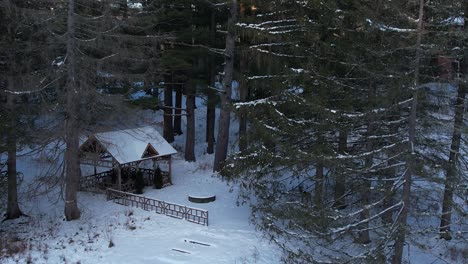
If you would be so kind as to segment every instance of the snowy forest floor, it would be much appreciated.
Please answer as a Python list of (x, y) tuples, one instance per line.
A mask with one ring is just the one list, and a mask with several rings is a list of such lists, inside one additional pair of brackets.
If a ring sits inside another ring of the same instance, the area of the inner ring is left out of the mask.
[[(207, 210), (209, 211), (209, 226), (204, 226), (137, 208), (127, 207), (106, 200), (105, 195), (85, 192), (79, 192), (79, 206), (82, 214), (79, 220), (70, 222), (64, 221), (63, 214), (64, 205), (60, 179), (47, 179), (44, 175), (61, 172), (53, 160), (52, 145), (41, 152), (18, 156), (18, 171), (23, 173), (24, 179), (20, 186), (20, 207), (28, 217), (0, 223), (0, 263), (190, 263), (278, 263), (281, 255), (277, 247), (264, 238), (249, 221), (250, 209), (248, 205), (237, 206), (237, 187), (226, 183), (212, 173), (213, 156), (205, 153), (204, 135), (206, 110), (200, 98), (197, 98), (196, 123), (196, 149), (197, 161), (190, 163), (184, 161), (182, 152), (185, 141), (185, 134), (179, 135), (173, 145), (179, 152), (173, 159), (173, 185), (159, 190), (147, 186), (143, 195), (165, 201)], [(162, 112), (141, 111), (130, 126), (155, 125), (162, 134)], [(206, 195), (216, 195), (216, 201), (205, 204), (190, 203), (187, 195)], [(50, 190), (46, 193), (37, 193), (46, 189)], [(110, 240), (114, 245), (109, 248)]]
[[(250, 224), (250, 209), (248, 205), (238, 206), (237, 196), (238, 188), (235, 184), (229, 185), (212, 173), (212, 168), (214, 155), (205, 154), (205, 118), (206, 110), (201, 100), (197, 97), (196, 122), (196, 162), (184, 162), (183, 155), (186, 134), (177, 137), (173, 145), (179, 152), (173, 159), (173, 185), (159, 190), (147, 186), (143, 195), (166, 201), (208, 210), (210, 226), (203, 226), (136, 208), (122, 206), (106, 200), (105, 195), (83, 192), (79, 192), (79, 206), (83, 214), (78, 221), (64, 222), (63, 213), (64, 204), (60, 177), (45, 178), (49, 174), (60, 175), (57, 162), (50, 159), (53, 155), (50, 148), (31, 154), (18, 156), (18, 170), (24, 174), (24, 179), (20, 186), (20, 207), (29, 217), (0, 223), (0, 263), (192, 263), (280, 263), (281, 251)], [(421, 235), (410, 235), (405, 255), (406, 263), (468, 263), (468, 246)], [(153, 124), (162, 132), (162, 112), (141, 111), (132, 126)], [(216, 202), (204, 204), (194, 204), (188, 201), (187, 195), (216, 195)], [(231, 137), (232, 147), (236, 144), (237, 122), (233, 119), (231, 127)], [(48, 189), (47, 193), (37, 192)]]

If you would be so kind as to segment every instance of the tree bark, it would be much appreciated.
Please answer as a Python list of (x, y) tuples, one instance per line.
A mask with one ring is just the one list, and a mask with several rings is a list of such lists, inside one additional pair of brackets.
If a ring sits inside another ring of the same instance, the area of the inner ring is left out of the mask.
[(402, 197), (403, 207), (397, 220), (398, 226), (394, 248), (394, 254), (392, 260), (392, 264), (402, 264), (403, 248), (405, 242), (407, 221), (410, 203), (411, 188), (415, 154), (414, 149), (416, 141), (416, 117), (418, 102), (419, 71), (421, 56), (421, 45), (423, 29), (423, 23), (424, 7), (425, 3), (424, 0), (419, 0), (419, 12), (416, 49), (415, 67), (414, 78), (413, 97), (409, 119), (409, 141), (411, 153), (407, 159), (405, 172), (403, 176), (404, 180)]
[[(247, 67), (247, 55), (245, 51), (240, 57), (240, 63), (241, 81), (239, 85), (240, 101), (244, 103), (247, 99), (248, 93), (248, 84), (245, 75)], [(247, 145), (246, 135), (247, 129), (247, 116), (246, 109), (241, 108), (239, 114), (239, 150), (242, 151), (246, 149)]]
[[(370, 208), (367, 207), (370, 203), (371, 185), (372, 183), (370, 179), (373, 176), (367, 171), (371, 168), (373, 164), (373, 155), (368, 155), (365, 159), (365, 168), (366, 172), (364, 174), (363, 185), (361, 191), (361, 206), (363, 209), (360, 215), (360, 220), (362, 221), (370, 218)], [(373, 111), (375, 104), (376, 89), (375, 85), (372, 81), (369, 87), (369, 93), (368, 100), (370, 107), (368, 124), (367, 125), (367, 130), (366, 151), (370, 153), (373, 149), (373, 141), (371, 138), (375, 132), (375, 117)], [(357, 242), (362, 244), (366, 244), (370, 243), (369, 226), (369, 222), (367, 221), (359, 227), (361, 231), (358, 232)]]
[(7, 95), (7, 101), (8, 107), (10, 111), (10, 127), (8, 128), (7, 149), (8, 158), (7, 161), (8, 189), (7, 208), (6, 216), (5, 220), (20, 218), (23, 214), (19, 207), (18, 201), (17, 186), (17, 168), (16, 161), (17, 139), (15, 132), (16, 125), (15, 116), (13, 112), (14, 96), (12, 95)]
[[(336, 209), (341, 209), (339, 210), (346, 208), (345, 197), (345, 190), (346, 192), (345, 183), (345, 176), (343, 172), (339, 170), (338, 169), (338, 173), (336, 177), (335, 191), (334, 193), (335, 201), (333, 205)], [(348, 132), (346, 128), (341, 128), (339, 132), (338, 147), (338, 153), (341, 154), (345, 154), (347, 151), (347, 144)]]
[(183, 89), (181, 85), (177, 85), (177, 87), (175, 87), (176, 94), (175, 103), (175, 109), (174, 114), (175, 112), (174, 121), (174, 134), (179, 135), (183, 134), (181, 129), (182, 127), (181, 123), (182, 117), (182, 109), (181, 111), (182, 105), (182, 89)]
[[(457, 174), (458, 172), (457, 165), (460, 149), (461, 139), (465, 107), (465, 99), (467, 87), (466, 79), (465, 81), (459, 84), (456, 103), (455, 107), (454, 128), (450, 150), (444, 191), (441, 220), (439, 229), (441, 238), (448, 240), (451, 240), (450, 230), (453, 201), (453, 192), (454, 186), (457, 181)], [(462, 68), (464, 75), (468, 73), (466, 60), (468, 59), (468, 50), (465, 49), (464, 60)], [(468, 4), (465, 3), (465, 15), (468, 10)]]
[[(206, 125), (206, 130), (207, 154), (214, 154), (214, 149), (215, 134), (214, 130), (215, 128), (216, 104), (216, 99), (214, 90), (208, 88), (207, 93), (207, 102)], [(214, 86), (215, 82), (215, 77), (216, 73), (215, 66), (215, 56), (210, 52), (208, 59), (209, 59), (209, 78), (210, 86)], [(213, 48), (215, 45), (216, 24), (215, 17), (215, 11), (213, 10), (211, 11), (210, 32), (210, 44)]]
[(319, 160), (316, 165), (315, 187), (314, 194), (314, 203), (315, 207), (319, 210), (323, 208), (323, 197), (324, 169), (323, 163)]
[(68, 69), (67, 76), (66, 97), (65, 141), (66, 145), (65, 158), (66, 175), (65, 176), (66, 183), (65, 196), (65, 216), (67, 221), (68, 221), (80, 218), (80, 213), (77, 203), (77, 194), (79, 187), (80, 174), (79, 161), (79, 131), (78, 114), (80, 95), (80, 87), (76, 69), (77, 67), (76, 55), (75, 22), (75, 0), (69, 0), (68, 18), (67, 25), (67, 58)]
[[(384, 190), (384, 195), (383, 208), (385, 209), (389, 208), (393, 205), (393, 201), (394, 191), (392, 191), (394, 183), (394, 180), (390, 180), (397, 177), (397, 169), (393, 166), (398, 162), (393, 158), (397, 153), (397, 151), (392, 149), (393, 150), (389, 150), (387, 156), (389, 156), (391, 159), (388, 160), (387, 165), (389, 168), (387, 171), (386, 176), (388, 176), (384, 180), (383, 186)], [(393, 209), (385, 212), (382, 216), (382, 220), (384, 224), (389, 225), (393, 222)], [(392, 124), (390, 128), (390, 134), (398, 134), (398, 125)], [(397, 119), (398, 113), (394, 112), (391, 116), (395, 117), (390, 120), (394, 121)]]
[(195, 144), (195, 90), (190, 79), (186, 90), (187, 96), (186, 102), (187, 114), (186, 134), (185, 153), (185, 160), (191, 162), (196, 161), (194, 148)]
[(222, 107), (218, 123), (219, 125), (214, 163), (213, 171), (220, 171), (227, 156), (228, 144), (229, 138), (230, 116), (231, 93), (232, 91), (231, 87), (233, 75), (234, 57), (236, 33), (235, 30), (235, 25), (237, 21), (237, 0), (231, 0), (230, 15), (228, 22), (228, 33), (226, 37), (225, 62), (223, 84), (224, 91), (220, 94)]
[[(173, 121), (173, 107), (172, 109), (173, 103), (172, 88), (172, 84), (165, 84), (164, 101), (165, 106), (164, 109), (164, 121), (163, 136), (166, 140), (166, 141), (170, 143), (174, 142)], [(173, 78), (171, 78), (171, 83), (173, 83)], [(171, 75), (172, 77), (172, 72)]]

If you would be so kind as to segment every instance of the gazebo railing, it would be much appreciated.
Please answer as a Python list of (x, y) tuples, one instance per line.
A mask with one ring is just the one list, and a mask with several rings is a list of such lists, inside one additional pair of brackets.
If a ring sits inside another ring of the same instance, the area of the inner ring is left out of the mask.
[[(116, 177), (112, 169), (104, 172), (82, 177), (80, 179), (80, 190), (104, 191), (108, 188), (118, 188), (114, 181)], [(136, 170), (133, 168), (129, 169), (125, 167), (122, 172), (122, 177), (126, 179), (124, 183), (122, 183), (121, 191), (134, 191), (134, 181), (131, 179), (130, 174), (135, 174)], [(146, 186), (152, 186), (154, 177), (154, 171), (150, 169), (139, 169), (143, 174), (144, 181)], [(170, 185), (169, 180), (169, 173), (165, 171), (161, 172), (163, 179), (163, 187)]]
[(112, 178), (112, 170), (108, 170), (110, 171), (107, 171), (88, 176), (81, 177), (80, 180), (80, 190), (94, 190), (105, 189), (110, 187), (113, 185), (111, 180)]
[(120, 191), (108, 188), (106, 191), (107, 200), (112, 200), (116, 203), (121, 204), (127, 206), (131, 206), (144, 209), (150, 211), (154, 211), (159, 214), (164, 214), (175, 218), (184, 219), (191, 222), (199, 224), (208, 226), (208, 211), (196, 208), (186, 206), (146, 197), (140, 195), (136, 195), (131, 193)]

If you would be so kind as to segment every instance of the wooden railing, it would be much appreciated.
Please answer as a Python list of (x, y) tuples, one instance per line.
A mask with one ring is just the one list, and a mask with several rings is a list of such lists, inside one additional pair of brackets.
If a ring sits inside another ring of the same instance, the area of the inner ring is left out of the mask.
[[(108, 170), (100, 173), (88, 176), (81, 177), (80, 182), (80, 190), (95, 191), (103, 191), (109, 188), (118, 188), (114, 181), (116, 176), (114, 174), (113, 170)], [(122, 183), (121, 190), (124, 191), (134, 191), (134, 182), (130, 174), (135, 174), (136, 170), (133, 168), (123, 168), (122, 173), (122, 178), (126, 182)], [(146, 186), (153, 186), (154, 171), (150, 169), (139, 169), (142, 171), (144, 180)], [(169, 180), (169, 173), (165, 171), (162, 171), (163, 183), (163, 187), (170, 185)]]
[(117, 203), (127, 206), (131, 206), (144, 209), (150, 211), (154, 211), (159, 214), (165, 214), (165, 215), (181, 219), (184, 219), (191, 222), (208, 226), (208, 211), (204, 210), (167, 202), (134, 194), (126, 192), (116, 190), (108, 188), (106, 191), (107, 200), (112, 200)]
[(113, 186), (111, 179), (112, 179), (112, 170), (109, 170), (104, 172), (88, 176), (82, 177), (80, 179), (80, 190), (104, 190), (108, 188)]

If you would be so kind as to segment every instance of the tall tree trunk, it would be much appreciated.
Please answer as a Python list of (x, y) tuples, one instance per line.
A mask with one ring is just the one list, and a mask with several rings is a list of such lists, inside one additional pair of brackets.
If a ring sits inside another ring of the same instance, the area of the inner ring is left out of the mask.
[(175, 105), (175, 109), (174, 114), (175, 112), (174, 121), (174, 134), (179, 135), (183, 134), (181, 129), (182, 127), (181, 122), (182, 118), (182, 109), (181, 111), (182, 105), (182, 87), (181, 85), (177, 85), (175, 88), (176, 92)]
[(170, 143), (174, 142), (173, 121), (173, 107), (172, 109), (173, 103), (172, 88), (173, 78), (173, 74), (171, 71), (171, 84), (165, 84), (164, 101), (165, 106), (164, 109), (164, 121), (163, 136), (166, 140), (166, 141)]
[(186, 91), (187, 97), (186, 101), (187, 115), (186, 139), (185, 148), (185, 160), (192, 162), (196, 161), (194, 148), (195, 144), (195, 90), (192, 83), (189, 78), (188, 85)]
[(415, 154), (414, 149), (416, 141), (416, 117), (418, 102), (419, 75), (419, 71), (421, 56), (421, 47), (423, 28), (423, 23), (424, 7), (425, 3), (424, 0), (419, 0), (419, 15), (417, 35), (416, 52), (413, 91), (413, 97), (409, 119), (409, 141), (411, 153), (407, 159), (404, 176), (403, 190), (402, 197), (403, 207), (397, 220), (398, 228), (394, 248), (394, 254), (392, 260), (392, 264), (402, 264), (403, 248), (405, 242), (408, 212), (409, 212), (411, 189), (413, 169), (414, 171)]
[(128, 5), (127, 0), (121, 0), (120, 2), (119, 0), (119, 5), (121, 10), (123, 14), (122, 15), (124, 19), (127, 19), (128, 17)]
[[(247, 59), (247, 52), (244, 51), (240, 57), (240, 71), (241, 75), (240, 79), (241, 79), (239, 86), (240, 102), (244, 102), (247, 100), (248, 92), (248, 83), (245, 75), (248, 66)], [(245, 150), (247, 146), (247, 142), (245, 137), (247, 130), (247, 114), (245, 108), (241, 108), (239, 114), (239, 150), (241, 151)]]
[[(397, 170), (394, 166), (397, 162), (394, 157), (397, 151), (393, 149), (389, 150), (387, 155), (390, 159), (387, 162), (387, 166), (389, 167), (386, 171), (386, 177), (383, 184), (384, 193), (384, 197), (383, 206), (384, 209), (389, 208), (393, 205), (393, 201), (394, 191), (392, 191), (394, 183), (394, 180), (390, 180), (397, 177)], [(393, 209), (385, 212), (382, 216), (382, 220), (384, 224), (389, 225), (393, 222)], [(398, 124), (390, 124), (390, 134), (398, 134)], [(395, 111), (391, 116), (395, 117), (390, 121), (395, 121), (398, 115)]]
[[(346, 192), (345, 183), (345, 176), (343, 171), (339, 170), (338, 171), (336, 178), (335, 190), (334, 194), (335, 200), (333, 206), (338, 209), (342, 209), (346, 208), (345, 197), (345, 190)], [(339, 132), (338, 147), (338, 153), (341, 154), (345, 154), (347, 151), (347, 144), (348, 132), (346, 128), (341, 128)]]
[(219, 126), (215, 156), (214, 161), (214, 171), (218, 171), (222, 168), (223, 164), (227, 157), (228, 144), (229, 138), (230, 116), (230, 109), (229, 109), (231, 101), (232, 84), (234, 61), (235, 42), (236, 36), (235, 25), (237, 21), (237, 0), (231, 0), (230, 15), (228, 22), (228, 33), (226, 37), (225, 62), (223, 84), (224, 91), (220, 94), (222, 107), (219, 119)]
[[(461, 70), (465, 77), (465, 80), (459, 83), (456, 103), (455, 108), (454, 126), (447, 170), (446, 175), (444, 194), (443, 199), (441, 220), (439, 229), (441, 238), (448, 240), (451, 240), (450, 230), (453, 201), (453, 191), (454, 185), (457, 181), (457, 176), (458, 172), (457, 165), (459, 155), (461, 140), (463, 123), (465, 108), (465, 102), (466, 92), (468, 88), (468, 84), (466, 78), (468, 75), (468, 48), (465, 46)], [(468, 17), (468, 4), (465, 0), (464, 4), (465, 18)], [(465, 27), (465, 32), (468, 32), (468, 27)]]
[(78, 115), (80, 90), (81, 88), (78, 82), (76, 54), (75, 23), (75, 0), (68, 0), (69, 5), (67, 27), (67, 62), (68, 66), (66, 90), (67, 100), (66, 102), (65, 139), (66, 146), (65, 157), (66, 174), (65, 207), (64, 213), (67, 221), (68, 221), (80, 218), (80, 213), (77, 203), (77, 194), (79, 187), (80, 174), (79, 161), (79, 130)]
[(466, 91), (466, 83), (459, 85), (455, 114), (454, 128), (450, 150), (448, 166), (446, 173), (446, 177), (444, 193), (442, 207), (442, 213), (440, 225), (440, 233), (441, 237), (447, 240), (451, 240), (450, 230), (453, 200), (453, 187), (457, 180), (457, 163), (459, 154), (461, 138), (461, 129), (463, 125), (464, 107), (464, 103)]
[[(207, 103), (206, 126), (206, 131), (207, 153), (212, 155), (214, 152), (214, 143), (215, 133), (214, 131), (215, 127), (216, 105), (216, 98), (215, 91), (209, 88), (207, 91)], [(209, 61), (209, 86), (214, 86), (216, 73), (215, 66), (215, 56), (210, 52), (208, 57)], [(210, 46), (213, 47), (215, 46), (216, 27), (215, 14), (215, 10), (211, 9), (210, 32)]]
[(10, 125), (7, 132), (7, 152), (8, 156), (7, 163), (8, 187), (8, 191), (6, 219), (14, 219), (18, 218), (23, 215), (22, 211), (20, 209), (18, 204), (17, 185), (17, 176), (16, 153), (17, 145), (16, 128), (16, 124), (14, 112), (14, 95), (7, 95), (7, 100), (8, 108), (10, 112)]
[[(371, 187), (372, 181), (369, 179), (373, 176), (367, 171), (371, 168), (373, 164), (373, 155), (368, 155), (365, 159), (365, 167), (366, 173), (364, 173), (364, 177), (361, 192), (361, 203), (362, 211), (360, 215), (361, 222), (370, 218), (370, 208), (368, 208), (370, 201)], [(375, 119), (373, 110), (375, 106), (375, 102), (376, 90), (375, 84), (371, 82), (369, 89), (368, 101), (370, 106), (369, 117), (367, 127), (366, 152), (371, 152), (373, 149), (373, 141), (371, 137), (375, 132)], [(361, 231), (358, 232), (358, 236), (357, 241), (362, 244), (366, 244), (370, 243), (369, 226), (369, 222), (367, 221), (359, 227)]]
[(314, 203), (315, 207), (319, 210), (323, 208), (323, 195), (324, 175), (324, 167), (322, 161), (317, 161), (316, 166), (315, 186), (314, 195)]
[(8, 157), (7, 162), (8, 184), (8, 199), (7, 206), (6, 219), (14, 219), (18, 218), (23, 215), (22, 211), (20, 209), (18, 204), (17, 185), (17, 177), (16, 154), (16, 137), (13, 133), (9, 132), (10, 134), (8, 140)]

